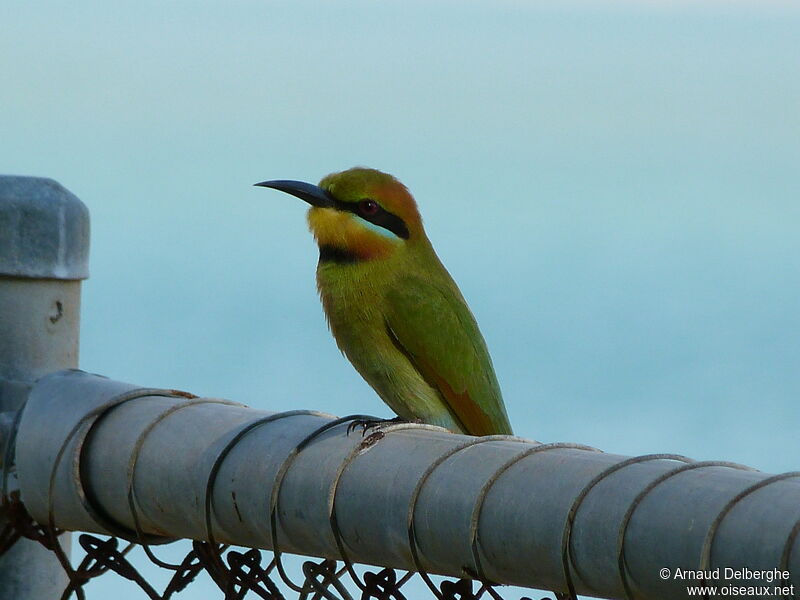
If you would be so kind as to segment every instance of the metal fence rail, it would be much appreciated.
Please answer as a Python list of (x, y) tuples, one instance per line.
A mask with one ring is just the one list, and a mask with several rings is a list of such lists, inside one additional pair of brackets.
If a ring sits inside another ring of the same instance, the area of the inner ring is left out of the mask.
[(615, 598), (679, 598), (685, 593), (686, 581), (660, 577), (660, 569), (733, 567), (800, 572), (795, 525), (800, 517), (800, 474), (772, 476), (728, 463), (694, 462), (681, 457), (662, 455), (629, 458), (571, 444), (544, 444), (500, 437), (472, 438), (413, 423), (348, 433), (348, 421), (311, 412), (265, 413), (226, 401), (134, 386), (77, 371), (67, 371), (42, 378), (33, 389), (18, 428), (17, 465), (23, 501), (35, 520), (65, 529), (109, 533), (136, 540), (141, 535), (200, 539), (502, 583)]

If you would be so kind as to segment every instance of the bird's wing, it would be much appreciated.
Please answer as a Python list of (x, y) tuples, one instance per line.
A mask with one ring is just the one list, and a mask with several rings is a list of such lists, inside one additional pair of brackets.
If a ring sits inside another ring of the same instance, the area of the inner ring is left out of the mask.
[(393, 340), (429, 384), (440, 393), (449, 411), (465, 432), (473, 435), (512, 434), (498, 384), (487, 348), (473, 316), (457, 290), (451, 290), (416, 277), (405, 277), (396, 282), (387, 295), (386, 326)]

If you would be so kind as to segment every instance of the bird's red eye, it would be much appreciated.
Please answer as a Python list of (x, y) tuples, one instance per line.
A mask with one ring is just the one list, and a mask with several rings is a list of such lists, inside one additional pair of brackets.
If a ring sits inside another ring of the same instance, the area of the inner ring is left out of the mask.
[(375, 201), (366, 199), (368, 200), (361, 200), (358, 205), (359, 211), (362, 215), (369, 216), (377, 214), (379, 207)]

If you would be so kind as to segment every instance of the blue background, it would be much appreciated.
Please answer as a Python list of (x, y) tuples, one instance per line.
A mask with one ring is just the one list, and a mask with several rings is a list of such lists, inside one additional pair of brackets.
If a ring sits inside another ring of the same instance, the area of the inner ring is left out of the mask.
[[(78, 195), (92, 212), (92, 276), (84, 288), (81, 367), (113, 378), (231, 398), (268, 411), (308, 407), (338, 414), (391, 414), (339, 353), (328, 333), (314, 287), (316, 249), (306, 229), (303, 203), (250, 184), (273, 177), (315, 181), (329, 172), (363, 164), (391, 172), (409, 186), (420, 204), (429, 236), (472, 307), (490, 348), (516, 433), (543, 441), (575, 441), (620, 454), (675, 452), (698, 458), (738, 461), (772, 473), (799, 468), (800, 367), (800, 9), (791, 2), (454, 2), (154, 2), (134, 2), (4, 2), (0, 9), (0, 168), (5, 173), (52, 176)], [(140, 598), (126, 581), (109, 576), (89, 587), (89, 597)], [(200, 598), (213, 593), (205, 583), (179, 597)]]

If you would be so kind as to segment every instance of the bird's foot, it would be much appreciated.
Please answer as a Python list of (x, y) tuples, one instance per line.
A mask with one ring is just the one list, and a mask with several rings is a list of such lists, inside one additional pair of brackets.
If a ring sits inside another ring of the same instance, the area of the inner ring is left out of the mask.
[(362, 437), (366, 436), (368, 431), (372, 429), (377, 429), (395, 424), (409, 422), (399, 416), (391, 419), (359, 419), (349, 422), (347, 429), (347, 436), (360, 427), (362, 430)]

